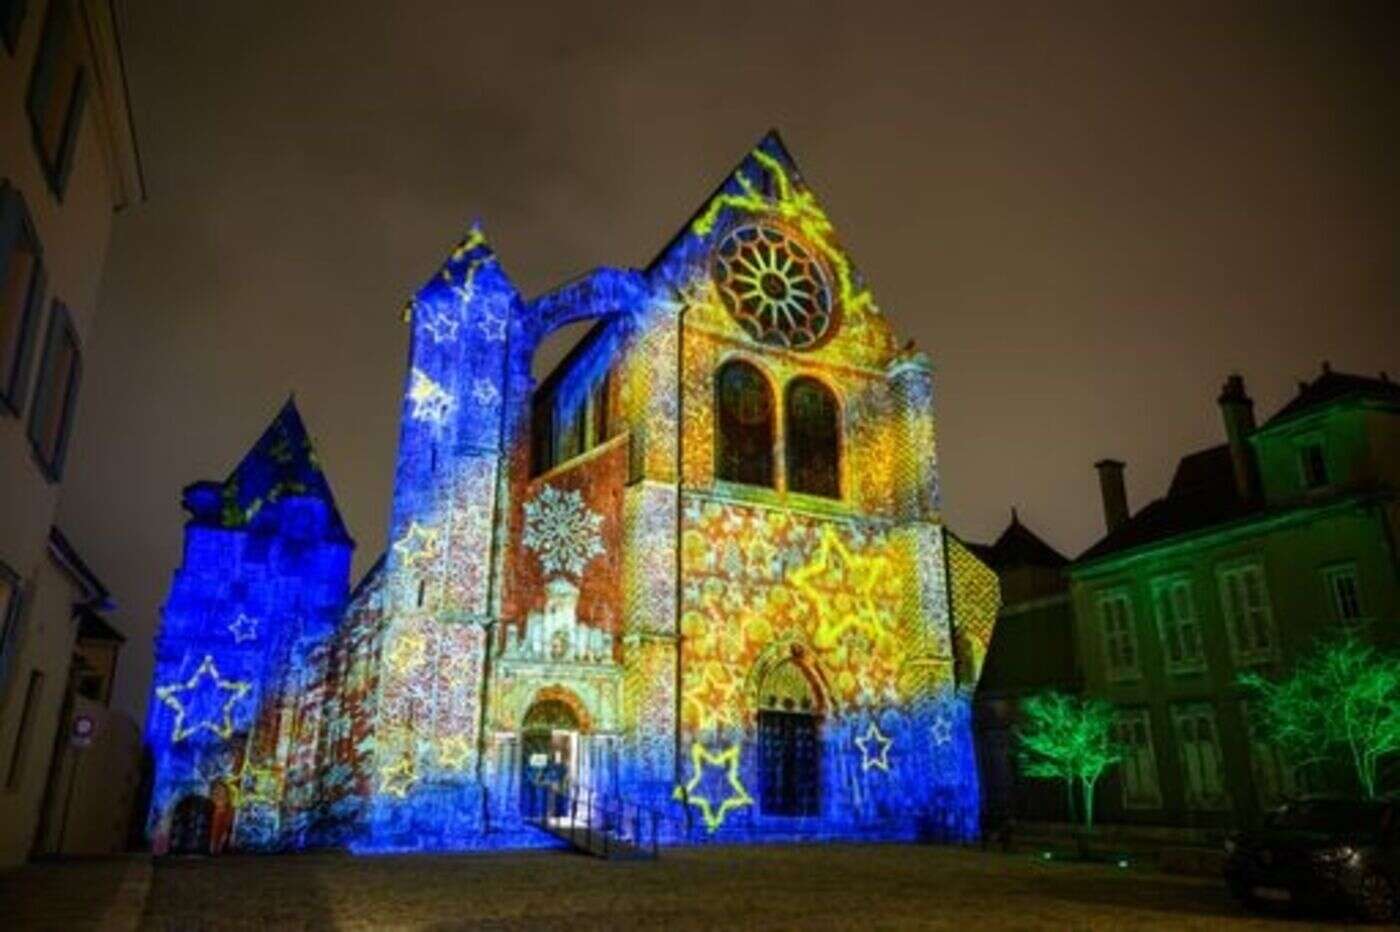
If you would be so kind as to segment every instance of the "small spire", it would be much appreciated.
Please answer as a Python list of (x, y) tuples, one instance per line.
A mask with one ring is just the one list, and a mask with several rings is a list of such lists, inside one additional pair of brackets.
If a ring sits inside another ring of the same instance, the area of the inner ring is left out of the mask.
[(1017, 507), (1013, 505), (1011, 508), (1011, 523), (1015, 525), (1019, 524), (1019, 519)]
[(1331, 368), (1330, 361), (1324, 359), (1321, 363), (1321, 370), (1324, 375), (1331, 373)]

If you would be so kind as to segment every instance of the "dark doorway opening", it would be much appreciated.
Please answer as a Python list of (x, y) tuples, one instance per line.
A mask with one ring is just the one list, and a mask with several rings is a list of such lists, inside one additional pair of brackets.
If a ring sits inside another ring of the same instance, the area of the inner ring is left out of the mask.
[(169, 852), (173, 854), (210, 854), (210, 847), (214, 805), (211, 799), (205, 796), (192, 795), (181, 798), (172, 815)]
[(550, 788), (556, 790), (554, 810), (548, 814), (556, 819), (568, 814), (567, 794), (573, 781), (575, 748), (578, 742), (579, 722), (572, 709), (562, 701), (551, 699), (535, 703), (526, 713), (521, 730), (521, 810), (526, 818), (538, 818), (546, 814)]
[(820, 720), (817, 715), (807, 713), (764, 710), (758, 713), (759, 759), (761, 808), (765, 815), (794, 816), (819, 815), (821, 796)]

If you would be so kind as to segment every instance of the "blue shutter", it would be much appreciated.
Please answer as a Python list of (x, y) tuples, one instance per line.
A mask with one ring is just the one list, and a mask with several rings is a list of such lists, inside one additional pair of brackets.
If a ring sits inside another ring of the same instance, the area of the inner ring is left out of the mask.
[(61, 196), (66, 187), (76, 148), (88, 92), (88, 84), (86, 70), (79, 72), (66, 118), (63, 138), (54, 171), (53, 185), (57, 193)]
[(65, 314), (63, 337), (72, 343), (73, 352), (72, 369), (68, 372), (62, 400), (63, 410), (59, 435), (56, 446), (52, 471), (55, 477), (62, 476), (73, 425), (77, 399), (82, 373), (82, 361), (81, 350), (69, 318)]
[(27, 104), (31, 118), (37, 128), (44, 106), (53, 90), (54, 76), (54, 54), (62, 33), (62, 21), (66, 15), (66, 5), (61, 2), (51, 2), (38, 49), (28, 91)]
[(23, 306), (12, 309), (18, 316), (13, 352), (7, 357), (0, 357), (0, 392), (0, 402), (9, 406), (15, 414), (22, 414), (34, 341), (37, 330), (46, 283), (46, 271), (42, 262), (42, 252), (34, 236), (23, 199), (16, 188), (0, 182), (0, 281), (6, 276), (15, 250), (24, 244), (33, 249), (36, 260), (35, 270)]

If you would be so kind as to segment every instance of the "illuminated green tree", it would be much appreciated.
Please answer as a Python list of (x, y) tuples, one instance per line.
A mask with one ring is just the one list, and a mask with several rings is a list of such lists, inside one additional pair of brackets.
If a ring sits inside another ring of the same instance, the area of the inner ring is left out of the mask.
[(1388, 758), (1400, 752), (1400, 655), (1380, 651), (1349, 634), (1320, 644), (1300, 661), (1292, 673), (1275, 682), (1254, 674), (1241, 675), (1240, 682), (1258, 696), (1259, 726), (1292, 762), (1300, 766), (1341, 758), (1352, 767), (1365, 797), (1375, 799), (1381, 788), (1382, 767)]
[(1095, 785), (1105, 771), (1124, 757), (1121, 749), (1112, 741), (1111, 733), (1114, 714), (1112, 704), (1100, 699), (1084, 699), (1052, 691), (1029, 696), (1020, 704), (1024, 722), (1017, 735), (1022, 773), (1033, 778), (1065, 780), (1073, 814), (1076, 788), (1082, 800), (1083, 821), (1086, 828), (1092, 828)]

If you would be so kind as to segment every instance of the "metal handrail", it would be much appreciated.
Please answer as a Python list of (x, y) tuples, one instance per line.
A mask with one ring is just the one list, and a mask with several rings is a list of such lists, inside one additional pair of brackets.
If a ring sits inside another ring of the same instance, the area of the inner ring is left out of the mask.
[[(662, 835), (661, 824), (672, 819), (659, 809), (633, 802), (614, 794), (601, 794), (590, 788), (567, 788), (554, 783), (538, 785), (544, 793), (544, 806), (527, 820), (555, 834), (563, 834), (573, 845), (606, 857), (618, 849), (628, 847), (657, 856)], [(559, 825), (560, 811), (567, 813), (565, 825)]]

